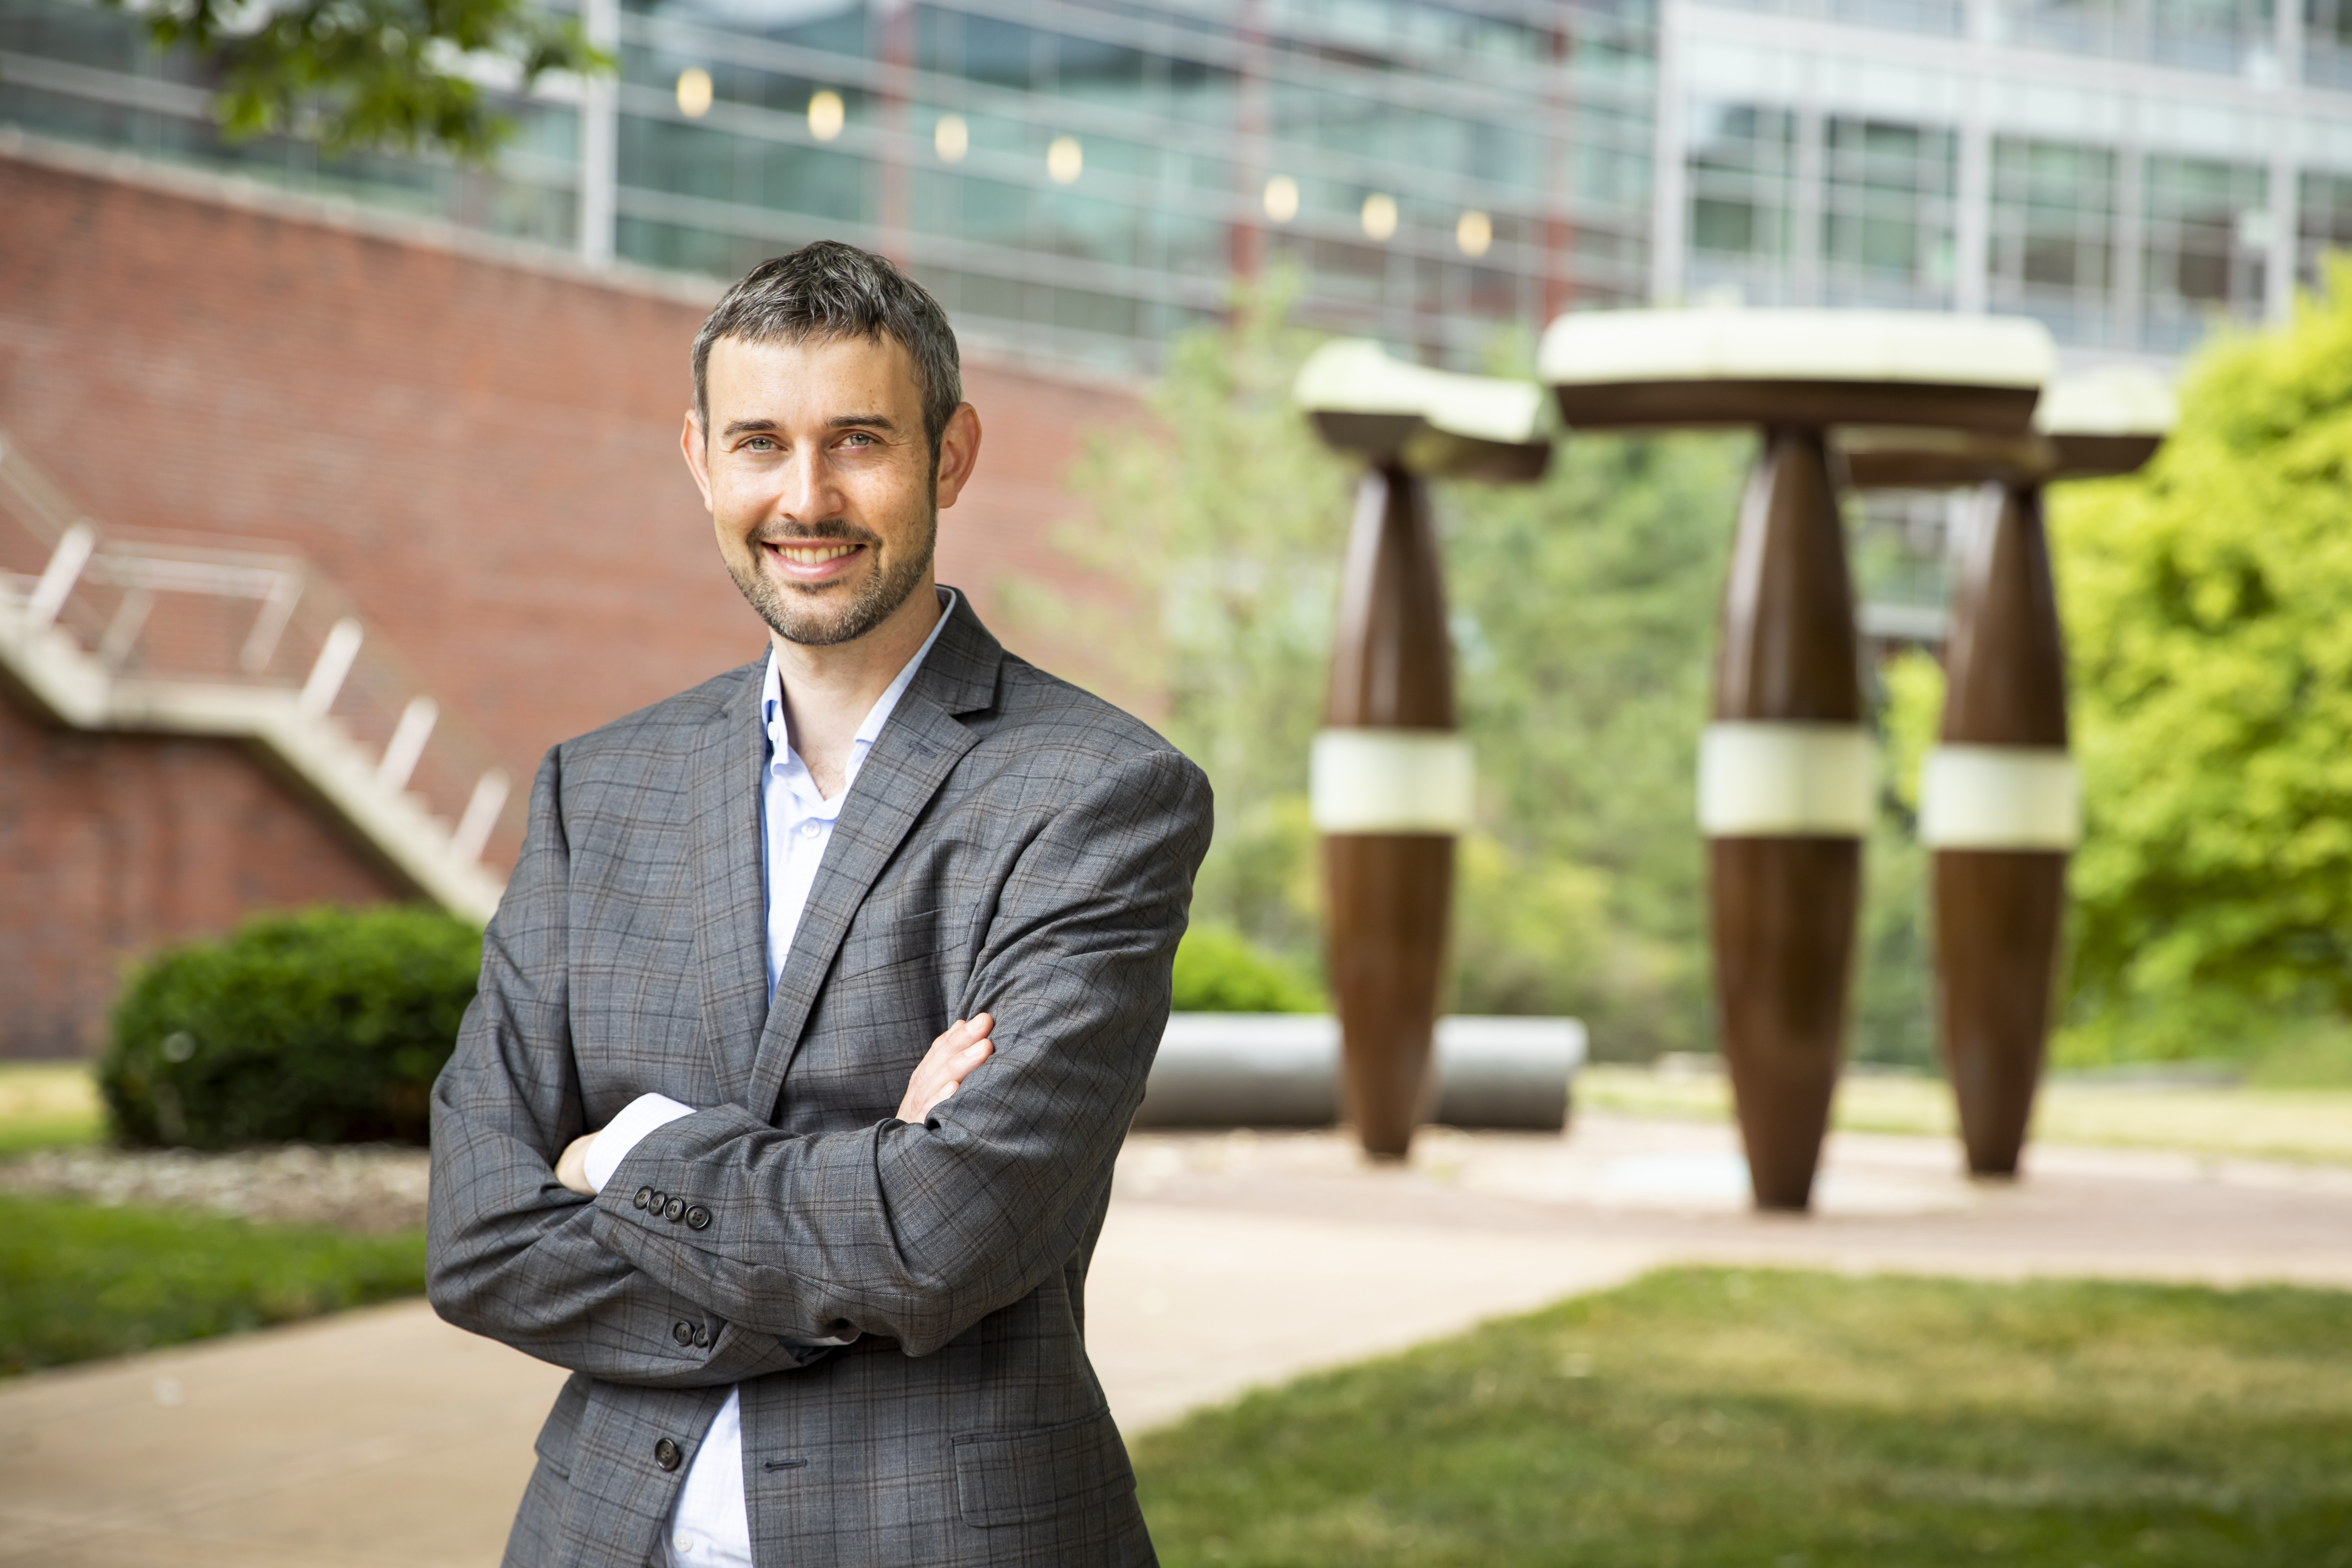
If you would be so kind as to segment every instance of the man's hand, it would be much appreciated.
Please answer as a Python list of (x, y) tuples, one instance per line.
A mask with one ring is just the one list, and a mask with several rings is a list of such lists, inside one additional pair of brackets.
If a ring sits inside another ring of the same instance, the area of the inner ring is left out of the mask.
[(585, 1164), (587, 1152), (598, 1134), (593, 1132), (573, 1140), (559, 1159), (555, 1167), (555, 1173), (560, 1183), (568, 1189), (582, 1195), (593, 1196), (595, 1193), (587, 1177)]
[(937, 1038), (911, 1076), (897, 1113), (899, 1119), (911, 1124), (921, 1125), (933, 1109), (950, 1096), (966, 1076), (992, 1055), (993, 1044), (988, 1037), (994, 1021), (985, 1012), (969, 1020), (959, 1020)]
[[(994, 1045), (988, 1036), (994, 1020), (983, 1013), (971, 1019), (958, 1021), (936, 1039), (911, 1076), (897, 1114), (900, 1120), (919, 1125), (937, 1105), (950, 1096), (967, 1075), (992, 1056)], [(572, 1141), (557, 1162), (554, 1173), (564, 1188), (585, 1196), (596, 1195), (585, 1172), (588, 1152), (599, 1134), (592, 1132)]]

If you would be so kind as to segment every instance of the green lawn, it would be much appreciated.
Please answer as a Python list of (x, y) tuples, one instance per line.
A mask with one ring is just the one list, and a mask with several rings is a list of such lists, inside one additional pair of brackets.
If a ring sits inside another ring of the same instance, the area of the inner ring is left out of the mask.
[(1624, 1288), (1246, 1398), (1142, 1437), (1135, 1446), (1143, 1503), (1164, 1562), (1183, 1565), (1722, 1565), (1821, 1568), (1832, 1564), (2271, 1564), (2296, 1568), (2352, 1564), (2352, 1296), (2285, 1289), (2236, 1291), (2086, 1283), (1985, 1284), (1694, 1269), (1663, 1272)]
[(15, 1194), (5, 1198), (8, 1216), (0, 1225), (0, 1375), (257, 1328), (423, 1291), (425, 1243), (421, 1230), (388, 1236), (352, 1236), (310, 1227), (259, 1225), (190, 1212), (103, 1207), (84, 1202)]
[(104, 1113), (89, 1066), (84, 1063), (0, 1063), (0, 1157), (38, 1149), (91, 1143), (104, 1132)]

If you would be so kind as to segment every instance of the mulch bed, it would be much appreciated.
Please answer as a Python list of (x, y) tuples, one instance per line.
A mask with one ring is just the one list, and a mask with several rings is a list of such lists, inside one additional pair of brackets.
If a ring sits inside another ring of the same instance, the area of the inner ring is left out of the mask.
[(0, 1163), (0, 1190), (68, 1195), (111, 1206), (185, 1207), (265, 1222), (316, 1225), (362, 1234), (418, 1228), (425, 1223), (429, 1155), (421, 1148), (375, 1145), (335, 1147), (284, 1145), (221, 1152), (88, 1148), (45, 1151)]

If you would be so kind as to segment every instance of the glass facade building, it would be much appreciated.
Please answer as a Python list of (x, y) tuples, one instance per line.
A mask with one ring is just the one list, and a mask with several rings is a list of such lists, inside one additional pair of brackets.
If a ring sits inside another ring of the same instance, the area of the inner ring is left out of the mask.
[(2076, 357), (2175, 356), (2220, 321), (2283, 317), (2297, 281), (2313, 282), (2320, 253), (2352, 236), (2352, 0), (1664, 0), (1654, 294), (1780, 304), (1863, 304), (2027, 314), (2042, 320)]
[(573, 0), (623, 67), (616, 81), (554, 84), (510, 105), (520, 132), (492, 173), (382, 156), (324, 163), (297, 143), (223, 144), (210, 127), (204, 82), (144, 47), (130, 17), (81, 0), (0, 0), (0, 122), (34, 133), (241, 170), (625, 263), (720, 275), (820, 234), (853, 238), (900, 256), (944, 298), (964, 331), (998, 349), (1118, 370), (1146, 370), (1171, 331), (1220, 315), (1234, 279), (1295, 263), (1307, 322), (1381, 337), (1441, 363), (1475, 364), (1503, 326), (1534, 327), (1562, 308), (1654, 299), (2015, 311), (2043, 319), (2074, 357), (2178, 355), (2220, 319), (2278, 317), (2326, 248), (2352, 245), (2352, 0)]
[(522, 109), (523, 132), (494, 175), (364, 159), (322, 168), (298, 147), (221, 147), (205, 120), (202, 86), (146, 53), (125, 17), (72, 0), (0, 0), (0, 119), (38, 133), (242, 166), (638, 265), (731, 276), (763, 256), (822, 235), (848, 238), (899, 256), (939, 293), (966, 331), (1006, 348), (1120, 369), (1144, 368), (1171, 331), (1221, 315), (1233, 280), (1286, 258), (1298, 268), (1305, 321), (1388, 338), (1444, 363), (1475, 363), (1499, 325), (1537, 322), (1576, 301), (1636, 300), (1647, 289), (1656, 40), (1648, 0), (1563, 5), (1537, 0), (588, 0), (584, 22), (622, 60), (618, 81), (551, 88)]

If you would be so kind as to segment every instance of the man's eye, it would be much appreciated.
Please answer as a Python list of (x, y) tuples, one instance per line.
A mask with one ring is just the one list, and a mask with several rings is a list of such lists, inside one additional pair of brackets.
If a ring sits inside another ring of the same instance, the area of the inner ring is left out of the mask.
[(870, 434), (860, 432), (851, 432), (844, 437), (843, 446), (869, 447), (875, 444), (875, 439)]
[(772, 437), (761, 436), (753, 437), (745, 443), (745, 449), (763, 452), (776, 449), (776, 445)]

